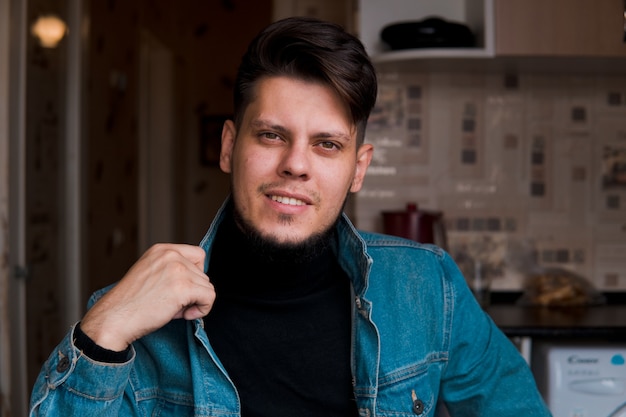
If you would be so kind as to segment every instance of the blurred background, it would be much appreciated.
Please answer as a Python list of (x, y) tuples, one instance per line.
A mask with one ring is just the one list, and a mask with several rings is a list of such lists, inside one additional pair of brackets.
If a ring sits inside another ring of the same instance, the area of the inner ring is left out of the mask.
[[(550, 269), (569, 272), (622, 309), (626, 304), (626, 19), (624, 0), (180, 0), (0, 0), (0, 417), (26, 416), (30, 390), (42, 364), (71, 324), (82, 317), (90, 293), (119, 279), (145, 249), (158, 240), (198, 244), (229, 189), (229, 179), (217, 167), (222, 122), (232, 114), (231, 92), (236, 68), (249, 40), (270, 22), (291, 15), (313, 16), (337, 22), (361, 38), (377, 66), (381, 91), (365, 137), (377, 148), (362, 191), (348, 201), (347, 212), (360, 229), (421, 237), (407, 219), (426, 213), (433, 220), (423, 227), (436, 232), (429, 239), (447, 248), (471, 279), (478, 272), (493, 292), (519, 297), (529, 279)], [(543, 332), (548, 328), (605, 338), (608, 333), (590, 331), (601, 321), (615, 331), (609, 338), (624, 340), (626, 324), (614, 310), (593, 310), (602, 314), (583, 327), (588, 314), (560, 315), (557, 322), (545, 311), (511, 325), (505, 320), (518, 317), (519, 310), (495, 310), (490, 312), (509, 336), (521, 336), (524, 347), (537, 338), (518, 329)], [(383, 28), (407, 20), (417, 25), (395, 38), (382, 40)], [(435, 17), (462, 24), (464, 30), (429, 19)], [(385, 215), (400, 219), (400, 226), (386, 227)]]

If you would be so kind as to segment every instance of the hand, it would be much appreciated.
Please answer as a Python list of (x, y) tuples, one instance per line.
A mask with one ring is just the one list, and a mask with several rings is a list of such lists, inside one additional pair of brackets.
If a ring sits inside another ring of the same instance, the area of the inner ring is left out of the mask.
[(133, 341), (162, 327), (173, 319), (180, 318), (191, 320), (205, 316), (211, 310), (215, 297), (215, 289), (204, 272), (205, 251), (197, 246), (174, 244), (157, 244), (152, 247), (134, 264), (121, 281), (99, 300), (87, 313), (81, 322), (81, 330), (103, 348), (116, 351), (123, 351)]

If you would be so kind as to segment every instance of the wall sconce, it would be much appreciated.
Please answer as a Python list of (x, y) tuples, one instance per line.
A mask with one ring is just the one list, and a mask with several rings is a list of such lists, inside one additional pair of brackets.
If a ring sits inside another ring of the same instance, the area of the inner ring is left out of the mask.
[(31, 32), (39, 41), (42, 47), (49, 48), (55, 48), (67, 32), (68, 30), (66, 23), (57, 16), (53, 14), (47, 15), (40, 15), (31, 27)]

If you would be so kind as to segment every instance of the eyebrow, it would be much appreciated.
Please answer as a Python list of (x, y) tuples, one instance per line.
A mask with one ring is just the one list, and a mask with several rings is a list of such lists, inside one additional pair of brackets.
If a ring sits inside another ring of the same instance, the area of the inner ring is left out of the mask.
[[(289, 134), (290, 130), (284, 126), (264, 119), (257, 119), (250, 122), (253, 128), (259, 129), (264, 128), (271, 129), (280, 133)], [(344, 132), (337, 130), (331, 130), (327, 131), (321, 131), (313, 135), (314, 138), (340, 138), (348, 142), (352, 142), (352, 137)]]
[(289, 133), (289, 129), (281, 125), (272, 123), (266, 120), (262, 119), (258, 119), (254, 120), (250, 123), (252, 128), (259, 129), (269, 129), (277, 131), (283, 133)]

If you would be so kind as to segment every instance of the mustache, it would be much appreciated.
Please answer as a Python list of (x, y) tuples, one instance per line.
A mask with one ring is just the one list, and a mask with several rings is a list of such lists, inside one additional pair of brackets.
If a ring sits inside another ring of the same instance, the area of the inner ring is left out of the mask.
[(303, 195), (307, 197), (312, 203), (316, 205), (320, 203), (321, 199), (320, 194), (312, 190), (302, 189), (294, 189), (293, 186), (285, 184), (284, 182), (272, 182), (270, 183), (264, 183), (260, 185), (257, 189), (258, 195), (266, 195), (270, 194), (272, 190), (279, 190), (299, 195)]

